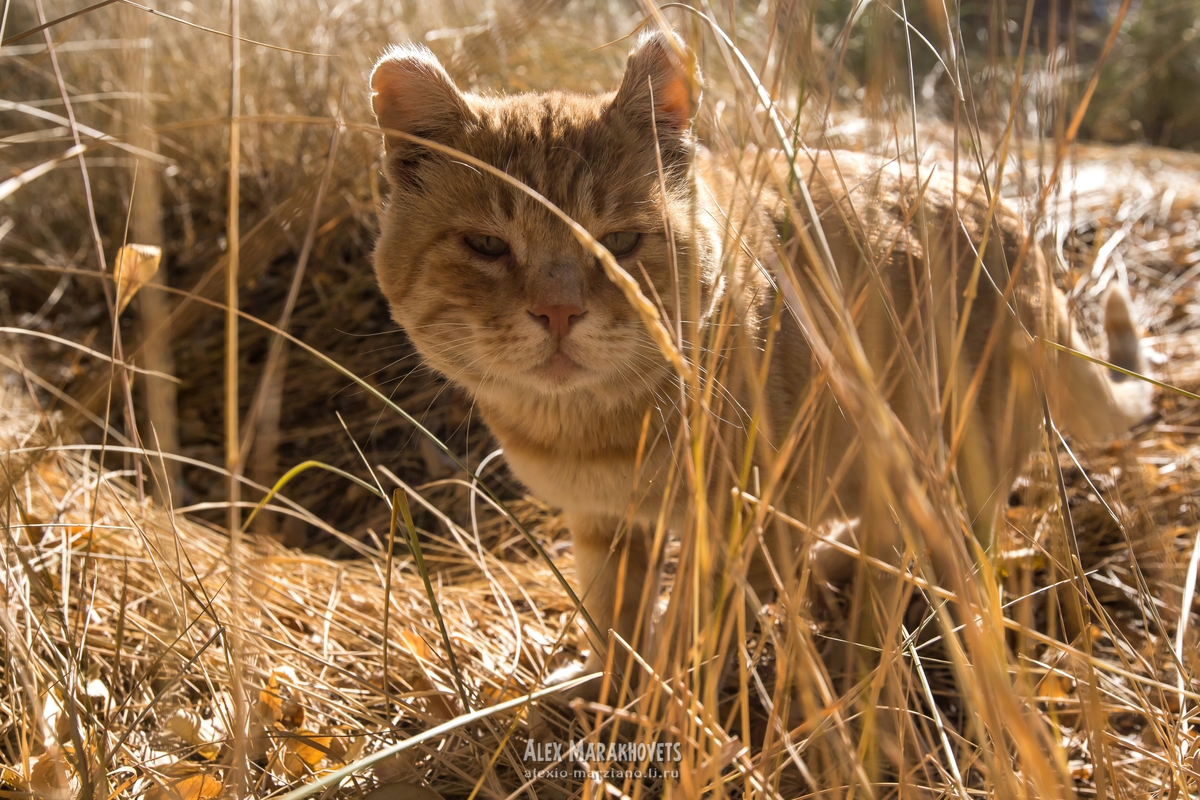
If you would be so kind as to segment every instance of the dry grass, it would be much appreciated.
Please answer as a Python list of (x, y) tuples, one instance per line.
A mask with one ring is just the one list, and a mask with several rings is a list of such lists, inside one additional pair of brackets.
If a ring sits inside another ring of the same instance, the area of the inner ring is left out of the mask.
[[(139, 499), (121, 471), (97, 473), (97, 447), (65, 442), (45, 426), (18, 382), (7, 381), (4, 391), (5, 474), (11, 488), (6, 530), (5, 635), (10, 693), (4, 705), (9, 765), (4, 780), (41, 796), (69, 785), (77, 791), (90, 779), (92, 796), (142, 796), (195, 773), (219, 776), (231, 723), (229, 621), (239, 619), (245, 680), (255, 686), (249, 756), (265, 768), (253, 779), (256, 797), (301, 780), (315, 767), (340, 764), (463, 714), (423, 589), (407, 554), (396, 558), (390, 595), (377, 559), (336, 561), (284, 548), (268, 537), (255, 537), (243, 553), (243, 600), (234, 615), (227, 535)], [(468, 539), (427, 538), (423, 548), (440, 582), (438, 596), (458, 660), (467, 666), (474, 710), (524, 694), (536, 681), (567, 625), (569, 602), (547, 582), (544, 564), (509, 553), (487, 518), (476, 534), (488, 546), (477, 564), (463, 559), (475, 550)], [(407, 752), (376, 767), (375, 779), (429, 777), (439, 786), (469, 792), (476, 775), (487, 775), (490, 793), (512, 784), (520, 768), (508, 747), (492, 771), (486, 765), (516, 721), (510, 715)], [(88, 752), (94, 761), (77, 765), (73, 754)], [(63, 692), (62, 675), (82, 692)]]
[[(715, 587), (737, 585), (718, 553), (763, 523), (750, 502), (700, 536), (690, 529), (665, 542), (670, 568), (660, 624), (670, 635), (649, 665), (610, 640), (610, 653), (631, 677), (655, 673), (636, 693), (615, 675), (600, 704), (570, 709), (551, 701), (517, 702), (585, 645), (573, 604), (547, 557), (569, 578), (571, 558), (562, 524), (506, 477), (468, 401), (424, 370), (390, 320), (367, 267), (382, 185), (364, 85), (370, 63), (388, 41), (426, 40), (463, 86), (504, 91), (612, 88), (626, 45), (589, 52), (634, 30), (642, 10), (616, 2), (295, 4), (240, 3), (243, 37), (328, 58), (243, 43), (240, 189), (238, 403), (243, 519), (285, 471), (307, 460), (324, 463), (287, 482), (231, 551), (226, 440), (224, 284), (228, 269), (229, 40), (119, 3), (52, 27), (55, 65), (40, 34), (0, 48), (2, 109), (12, 173), (28, 181), (5, 198), (0, 225), (1, 307), (5, 336), (0, 402), (4, 498), (0, 614), (5, 652), (0, 669), (0, 796), (199, 798), (284, 795), (354, 765), (321, 796), (418, 797), (395, 784), (424, 784), (446, 797), (708, 796), (775, 797), (1185, 797), (1200, 793), (1194, 718), (1200, 699), (1195, 588), (1200, 524), (1200, 401), (1164, 390), (1154, 419), (1118, 448), (1077, 454), (1051, 439), (1008, 505), (1006, 534), (976, 576), (956, 576), (955, 613), (938, 613), (948, 595), (910, 562), (883, 599), (870, 586), (822, 587), (810, 606), (799, 589), (769, 609), (763, 629), (724, 607)], [(954, 48), (967, 92), (958, 104), (930, 49), (896, 20), (904, 5), (873, 3), (848, 27), (849, 3), (776, 3), (711, 9), (808, 142), (922, 157), (922, 167), (986, 173), (1044, 236), (1086, 330), (1096, 332), (1096, 297), (1114, 277), (1131, 283), (1162, 380), (1199, 390), (1200, 160), (1175, 151), (1066, 145), (1068, 124), (1086, 87), (1092, 62), (1042, 58), (1049, 35), (1068, 40), (1038, 9), (1021, 62), (1022, 18), (1008, 37), (995, 35), (1003, 22), (966, 13)], [(591, 780), (580, 774), (528, 782), (527, 742), (679, 741), (678, 778)], [(679, 14), (708, 76), (701, 136), (721, 147), (773, 142), (744, 76), (696, 16)], [(146, 287), (116, 325), (107, 265), (124, 240), (164, 246), (167, 287)], [(942, 521), (960, 518), (953, 496), (908, 470), (890, 488), (923, 499)], [(197, 3), (167, 11), (197, 24), (228, 31), (228, 5)], [(37, 0), (7, 13), (4, 38), (38, 24)], [(912, 542), (935, 535), (899, 503), (895, 514)], [(1109, 29), (1093, 19), (1080, 48), (1095, 59)], [(180, 377), (178, 385), (97, 358), (97, 353)], [(874, 457), (886, 468), (913, 456), (893, 440)], [(413, 537), (391, 500), (398, 485), (413, 507)], [(862, 618), (874, 625), (873, 652), (851, 646)], [(948, 66), (951, 42), (914, 16)], [(736, 675), (722, 686), (717, 655), (736, 650)], [(865, 415), (882, 421), (887, 410), (865, 399)], [(101, 144), (87, 129), (113, 134), (123, 145)], [(60, 335), (90, 352), (28, 334)], [(46, 19), (76, 8), (46, 2)], [(491, 496), (470, 491), (475, 468)], [(459, 458), (448, 458), (417, 423)]]

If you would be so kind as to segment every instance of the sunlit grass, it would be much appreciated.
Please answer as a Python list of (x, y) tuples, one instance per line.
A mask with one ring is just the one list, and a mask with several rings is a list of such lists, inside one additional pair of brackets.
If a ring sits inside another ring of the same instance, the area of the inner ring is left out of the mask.
[[(684, 419), (672, 492), (689, 500), (690, 526), (650, 531), (651, 553), (668, 567), (663, 594), (624, 599), (657, 609), (654, 648), (586, 635), (561, 522), (486, 460), (494, 447), (466, 401), (421, 367), (375, 290), (368, 257), (385, 188), (365, 88), (370, 65), (390, 41), (425, 40), (465, 89), (608, 91), (616, 85), (631, 32), (654, 10), (612, 2), (281, 5), (241, 0), (240, 119), (230, 125), (230, 5), (196, 3), (165, 10), (191, 25), (118, 2), (0, 47), (4, 150), (12, 166), (0, 185), (1, 323), (36, 335), (3, 333), (4, 577), (0, 590), (5, 685), (0, 704), (0, 790), (41, 796), (203, 798), (222, 788), (247, 795), (299, 797), (323, 777), (354, 798), (381, 784), (422, 783), (446, 797), (576, 796), (947, 797), (1187, 796), (1199, 790), (1190, 720), (1199, 700), (1195, 641), (1197, 409), (1192, 397), (1164, 391), (1155, 421), (1108, 450), (1075, 453), (1049, 429), (1030, 474), (1017, 484), (992, 550), (935, 579), (925, 548), (969, 531), (955, 487), (913, 450), (863, 366), (850, 298), (840, 298), (805, 196), (803, 169), (783, 174), (803, 255), (778, 251), (780, 293), (830, 323), (816, 329), (839, 405), (872, 432), (864, 446), (887, 519), (905, 534), (901, 558), (862, 557), (853, 584), (827, 585), (802, 557), (758, 620), (742, 599), (751, 549), (770, 535), (857, 552), (825, 529), (774, 508), (788, 467), (820, 432), (821, 385), (778, 441), (778, 464), (723, 463), (721, 419), (732, 416), (720, 384), (743, 369), (763, 388), (768, 366), (713, 357), (738, 345), (735, 308), (718, 308), (709, 331), (679, 327), (628, 286), (680, 375)], [(938, 4), (779, 3), (661, 11), (697, 51), (707, 84), (697, 131), (712, 150), (738, 159), (753, 146), (795, 154), (836, 145), (898, 158), (920, 178), (942, 170), (1017, 201), (1090, 332), (1104, 285), (1118, 279), (1133, 285), (1164, 383), (1196, 390), (1194, 315), (1200, 169), (1186, 155), (1078, 147), (1076, 132), (1103, 129), (1110, 73), (1094, 70), (1114, 21), (1080, 15), (1075, 26), (1015, 8), (1011, 23), (976, 8), (937, 17)], [(525, 742), (680, 742), (679, 778), (529, 781)], [(608, 665), (596, 704), (526, 703), (552, 670), (603, 643)], [(108, 265), (125, 241), (163, 246), (165, 286), (146, 285), (118, 320)], [(72, 5), (14, 5), (2, 23), (4, 40), (76, 10)], [(801, 295), (804, 265), (814, 265), (831, 305)], [(708, 492), (712, 475), (738, 476), (722, 493)], [(750, 408), (749, 429), (767, 424)]]

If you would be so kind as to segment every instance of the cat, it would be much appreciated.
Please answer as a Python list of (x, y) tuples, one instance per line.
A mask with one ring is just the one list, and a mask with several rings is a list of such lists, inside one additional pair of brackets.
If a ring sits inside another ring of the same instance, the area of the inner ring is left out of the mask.
[[(879, 488), (863, 460), (877, 434), (854, 419), (846, 388), (838, 396), (828, 365), (861, 353), (915, 453), (933, 452), (935, 441), (951, 442), (958, 452), (954, 473), (967, 516), (985, 544), (1012, 485), (1040, 438), (1042, 384), (1057, 421), (1080, 441), (1117, 438), (1150, 412), (1142, 383), (1117, 384), (1103, 367), (1035, 343), (1041, 336), (1086, 352), (1037, 247), (1026, 247), (1021, 219), (962, 180), (957, 193), (945, 170), (917, 179), (909, 165), (844, 151), (796, 155), (794, 176), (783, 153), (750, 148), (737, 157), (722, 157), (699, 145), (692, 131), (699, 78), (690, 54), (673, 34), (653, 31), (637, 41), (616, 92), (598, 96), (559, 92), (503, 96), (460, 93), (431, 51), (419, 46), (392, 47), (371, 75), (372, 107), (383, 133), (389, 193), (375, 256), (376, 277), (395, 317), (429, 365), (470, 392), (514, 474), (541, 500), (562, 509), (571, 531), (579, 595), (595, 624), (630, 641), (650, 624), (638, 598), (657, 598), (658, 575), (648, 535), (661, 515), (679, 531), (688, 525), (689, 503), (679, 444), (683, 423), (681, 379), (627, 298), (573, 232), (538, 197), (410, 136), (474, 157), (520, 180), (592, 233), (655, 304), (703, 379), (712, 377), (705, 435), (713, 453), (705, 479), (713, 519), (729, 510), (731, 487), (743, 486), (748, 446), (762, 475), (776, 475), (775, 506), (810, 525), (865, 516)], [(1140, 369), (1140, 344), (1123, 290), (1106, 299), (1110, 353), (1124, 369)], [(759, 550), (745, 573), (755, 597), (768, 597), (773, 587), (770, 564)], [(823, 246), (792, 187), (804, 177), (823, 228)], [(776, 571), (795, 568), (794, 545), (767, 542)], [(596, 646), (569, 674), (603, 668)], [(839, 313), (851, 314), (858, 338), (838, 338)], [(778, 450), (791, 430), (795, 446), (781, 465)], [(623, 584), (617, 585), (621, 556), (628, 555)], [(830, 554), (827, 572), (846, 576)]]

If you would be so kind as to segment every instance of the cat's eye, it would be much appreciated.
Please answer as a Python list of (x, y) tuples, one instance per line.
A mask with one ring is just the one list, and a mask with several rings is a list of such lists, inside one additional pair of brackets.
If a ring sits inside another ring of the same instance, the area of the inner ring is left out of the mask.
[(615, 257), (623, 256), (631, 252), (636, 246), (640, 239), (640, 233), (636, 232), (614, 232), (606, 235), (599, 240), (602, 245)]
[(473, 250), (481, 255), (492, 258), (497, 258), (508, 253), (510, 249), (508, 243), (498, 237), (487, 235), (469, 235), (464, 237), (465, 243)]

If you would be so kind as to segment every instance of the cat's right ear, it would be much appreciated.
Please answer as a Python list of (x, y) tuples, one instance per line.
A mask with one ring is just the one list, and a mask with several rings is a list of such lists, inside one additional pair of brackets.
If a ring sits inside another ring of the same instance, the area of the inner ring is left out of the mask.
[(389, 154), (414, 146), (407, 140), (396, 134), (397, 132), (435, 141), (443, 141), (466, 123), (472, 114), (466, 101), (432, 52), (421, 45), (391, 46), (376, 64), (371, 76), (372, 106), (377, 121), (384, 132), (385, 148)]
[(653, 124), (660, 132), (660, 137), (687, 136), (699, 98), (700, 77), (694, 56), (678, 35), (658, 30), (643, 33), (628, 60), (624, 76), (613, 102), (614, 107), (636, 122), (648, 128)]

